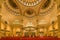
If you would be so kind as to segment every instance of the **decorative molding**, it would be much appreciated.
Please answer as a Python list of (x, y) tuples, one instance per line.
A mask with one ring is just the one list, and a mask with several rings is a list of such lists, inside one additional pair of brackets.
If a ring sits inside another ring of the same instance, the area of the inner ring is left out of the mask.
[(9, 6), (8, 2), (4, 2), (4, 5), (7, 11), (12, 14), (16, 16), (20, 16), (21, 15), (20, 12), (22, 11), (18, 12), (17, 9), (13, 9)]
[[(48, 9), (46, 9), (46, 10), (45, 9), (41, 11), (39, 10), (39, 14), (40, 16), (45, 16), (51, 13), (50, 12), (52, 12), (52, 10), (55, 8), (55, 3), (53, 2), (52, 5), (50, 5), (50, 7), (48, 7)], [(45, 10), (45, 11), (44, 11)]]

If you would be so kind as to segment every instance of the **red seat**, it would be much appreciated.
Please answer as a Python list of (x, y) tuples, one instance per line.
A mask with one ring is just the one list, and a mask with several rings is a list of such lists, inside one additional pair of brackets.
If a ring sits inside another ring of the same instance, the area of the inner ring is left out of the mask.
[(4, 37), (0, 38), (0, 40), (60, 40), (60, 38), (49, 36), (48, 37), (44, 36), (43, 37), (39, 36), (41, 37)]

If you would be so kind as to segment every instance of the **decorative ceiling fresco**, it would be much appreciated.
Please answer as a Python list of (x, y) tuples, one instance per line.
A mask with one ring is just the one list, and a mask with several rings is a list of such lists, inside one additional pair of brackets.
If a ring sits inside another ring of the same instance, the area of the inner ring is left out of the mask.
[[(45, 22), (50, 25), (52, 22), (52, 21), (56, 21), (57, 11), (57, 4), (55, 0), (3, 0), (2, 3), (2, 7), (1, 12), (2, 18), (3, 20), (9, 22), (7, 23), (12, 24), (14, 22), (12, 21), (19, 20), (21, 24), (21, 22), (22, 22), (24, 26), (25, 24), (25, 27), (28, 22), (32, 23), (32, 25), (37, 26), (38, 25), (41, 25), (39, 24), (40, 22), (43, 26), (44, 24), (43, 23), (45, 23)], [(37, 23), (38, 20), (38, 24)], [(10, 21), (10, 19), (11, 19), (11, 20)], [(22, 20), (23, 20), (24, 21), (22, 21)], [(43, 22), (43, 20), (44, 20), (44, 21)], [(41, 22), (42, 22), (42, 23), (41, 23)], [(36, 24), (36, 25), (35, 25), (35, 24)]]

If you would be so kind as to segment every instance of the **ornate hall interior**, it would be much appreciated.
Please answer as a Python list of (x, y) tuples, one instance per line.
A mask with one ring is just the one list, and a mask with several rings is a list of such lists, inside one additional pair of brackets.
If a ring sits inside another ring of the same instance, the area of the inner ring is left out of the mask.
[(60, 0), (0, 0), (0, 40), (60, 40)]

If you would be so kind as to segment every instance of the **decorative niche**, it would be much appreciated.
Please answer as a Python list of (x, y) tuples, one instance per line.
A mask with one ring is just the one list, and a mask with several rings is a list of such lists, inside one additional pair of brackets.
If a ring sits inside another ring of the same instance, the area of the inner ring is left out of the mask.
[(13, 0), (8, 0), (9, 3), (11, 7), (15, 8), (16, 10), (18, 8), (16, 4)]
[(47, 0), (42, 7), (42, 9), (46, 9), (50, 4), (51, 0)]

